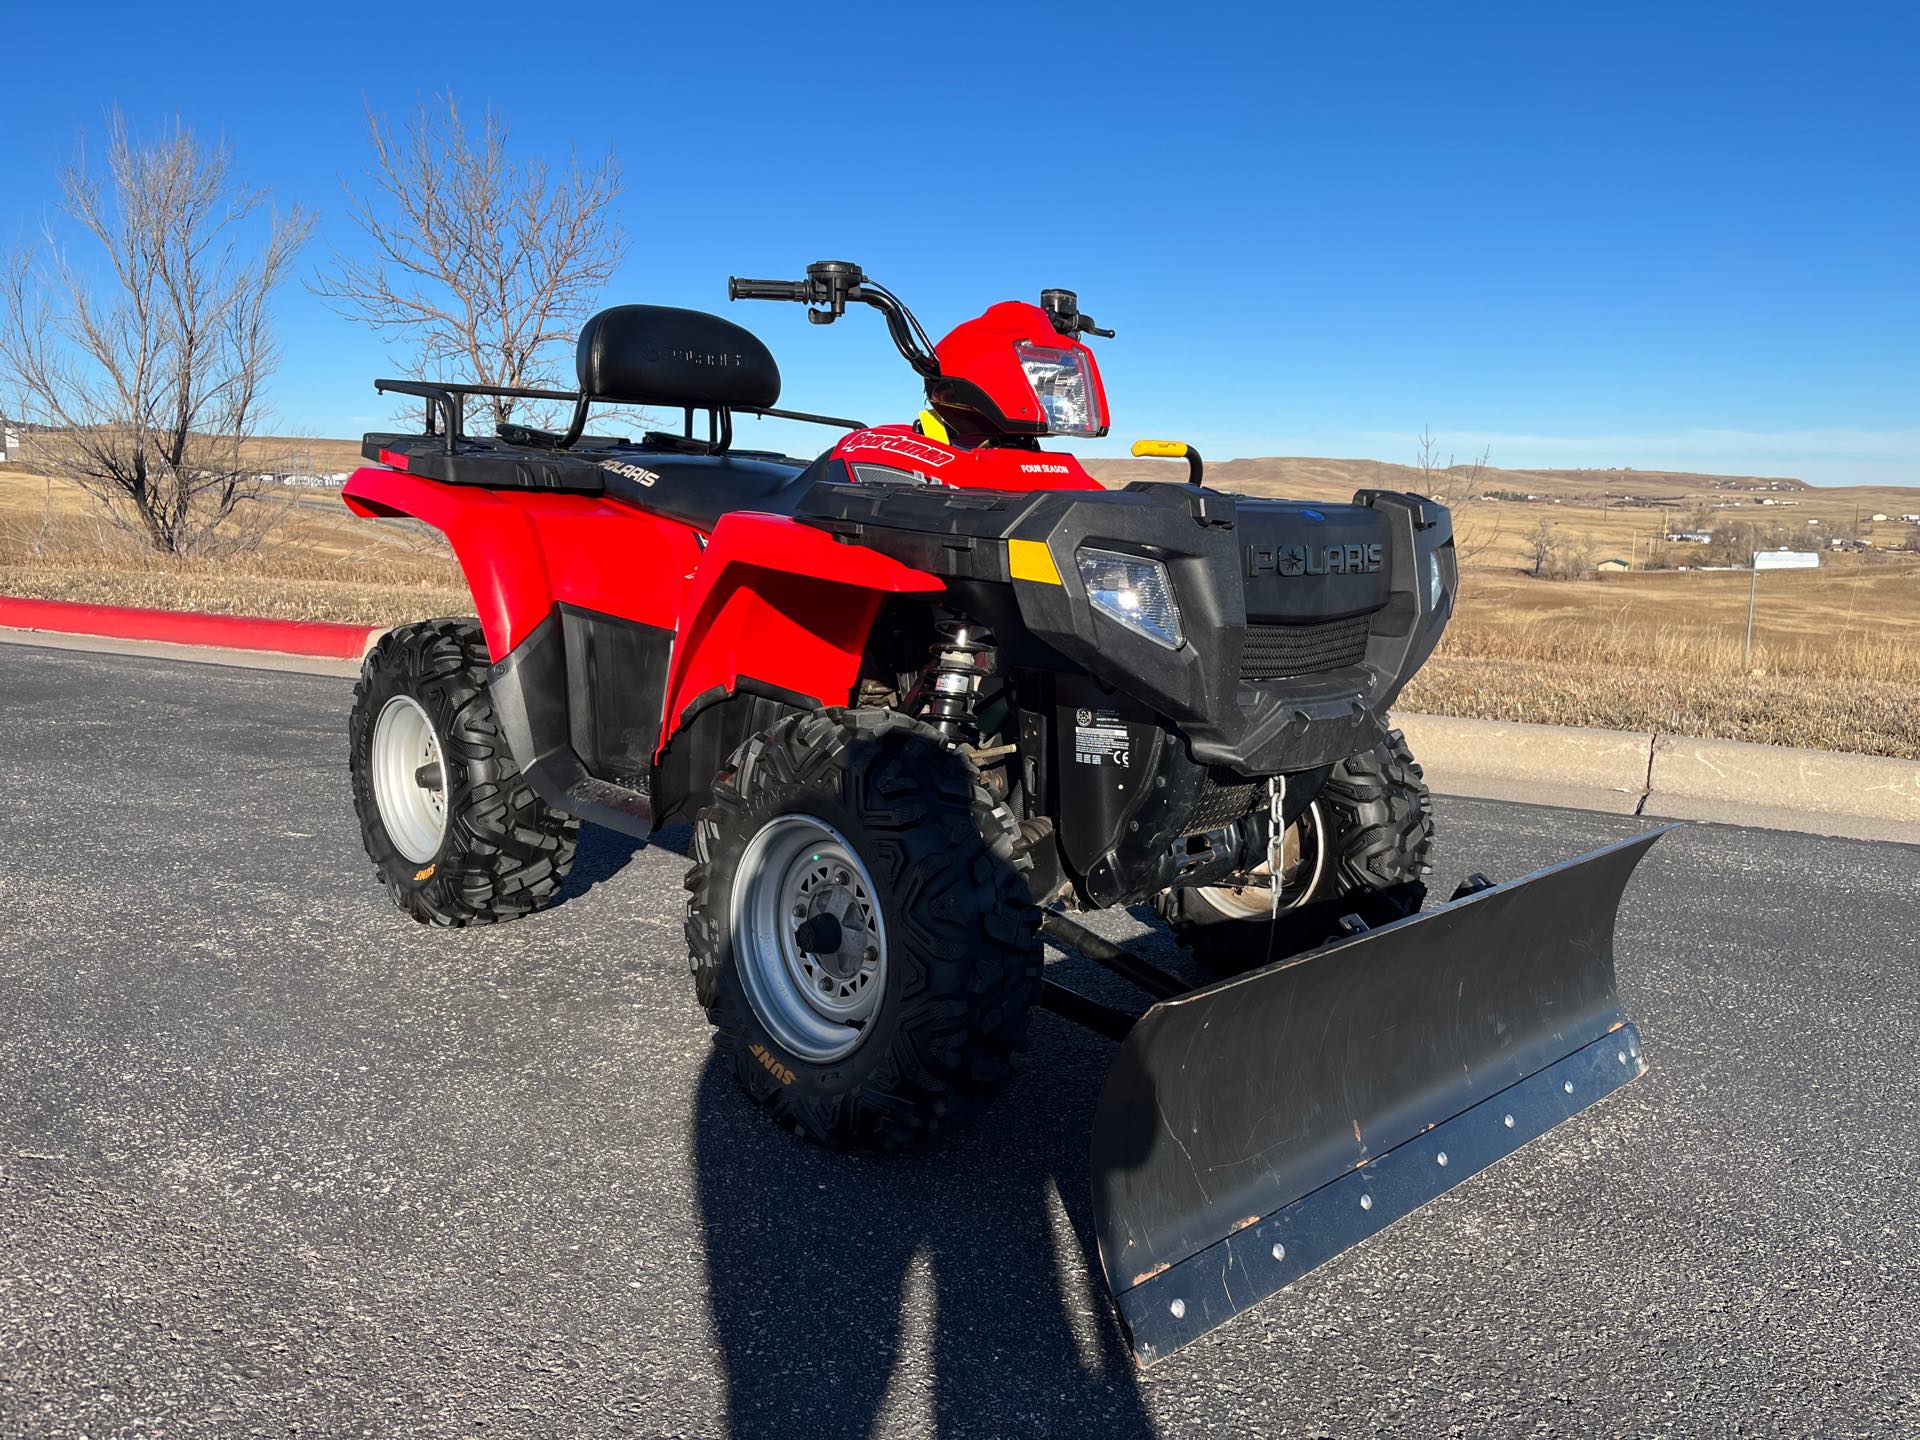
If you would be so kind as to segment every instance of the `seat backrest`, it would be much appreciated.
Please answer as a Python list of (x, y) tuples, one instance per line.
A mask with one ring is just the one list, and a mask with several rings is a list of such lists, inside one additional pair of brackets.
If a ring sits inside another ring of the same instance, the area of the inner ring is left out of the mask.
[(776, 405), (780, 392), (780, 373), (768, 348), (751, 332), (716, 315), (680, 308), (633, 304), (608, 308), (589, 318), (579, 336), (576, 359), (580, 390), (590, 397), (618, 403), (703, 408), (737, 407), (762, 408)]

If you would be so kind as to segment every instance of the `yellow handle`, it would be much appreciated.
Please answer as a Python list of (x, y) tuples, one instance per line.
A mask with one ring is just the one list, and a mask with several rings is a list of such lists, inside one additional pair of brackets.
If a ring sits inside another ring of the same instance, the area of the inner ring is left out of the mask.
[(1185, 458), (1188, 454), (1189, 448), (1184, 442), (1145, 439), (1134, 442), (1131, 454), (1136, 457), (1171, 458)]

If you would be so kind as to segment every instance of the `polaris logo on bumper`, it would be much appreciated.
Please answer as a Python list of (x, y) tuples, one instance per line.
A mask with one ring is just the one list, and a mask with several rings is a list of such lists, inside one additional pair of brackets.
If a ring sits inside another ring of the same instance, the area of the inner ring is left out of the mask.
[(1289, 544), (1250, 544), (1245, 549), (1245, 570), (1249, 578), (1272, 574), (1284, 577), (1376, 573), (1384, 567), (1384, 544), (1366, 543), (1323, 545)]

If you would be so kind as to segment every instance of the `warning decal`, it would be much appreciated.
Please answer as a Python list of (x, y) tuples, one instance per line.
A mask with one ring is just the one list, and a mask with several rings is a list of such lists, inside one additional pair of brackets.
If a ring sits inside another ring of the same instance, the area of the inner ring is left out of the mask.
[(1109, 764), (1123, 768), (1130, 768), (1131, 754), (1129, 731), (1115, 711), (1080, 708), (1075, 714), (1074, 757), (1076, 763), (1095, 765)]

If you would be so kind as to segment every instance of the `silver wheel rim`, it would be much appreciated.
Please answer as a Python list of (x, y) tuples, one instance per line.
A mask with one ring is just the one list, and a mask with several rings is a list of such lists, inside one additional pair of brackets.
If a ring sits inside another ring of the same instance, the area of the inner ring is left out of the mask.
[[(800, 1058), (823, 1064), (846, 1056), (860, 1044), (885, 987), (887, 950), (885, 928), (871, 875), (850, 843), (835, 828), (809, 815), (786, 815), (767, 821), (748, 843), (735, 876), (730, 915), (730, 934), (736, 965), (756, 1016), (780, 1045)], [(839, 930), (837, 946), (815, 953), (802, 947), (803, 927), (825, 914)]]
[[(1322, 814), (1316, 801), (1309, 806), (1304, 818), (1307, 822), (1302, 841), (1312, 845), (1311, 861), (1303, 859), (1300, 869), (1306, 878), (1304, 885), (1283, 890), (1277, 910), (1282, 912), (1306, 905), (1318, 888), (1325, 872), (1326, 854)], [(1222, 914), (1232, 919), (1257, 920), (1269, 918), (1276, 908), (1266, 887), (1201, 887), (1199, 894), (1207, 903)], [(1256, 875), (1269, 875), (1270, 867), (1264, 862), (1252, 872)]]
[(370, 768), (375, 798), (381, 821), (397, 850), (410, 861), (423, 864), (437, 856), (446, 828), (446, 771), (438, 734), (423, 707), (409, 696), (395, 696), (384, 705), (377, 718), (370, 747)]

